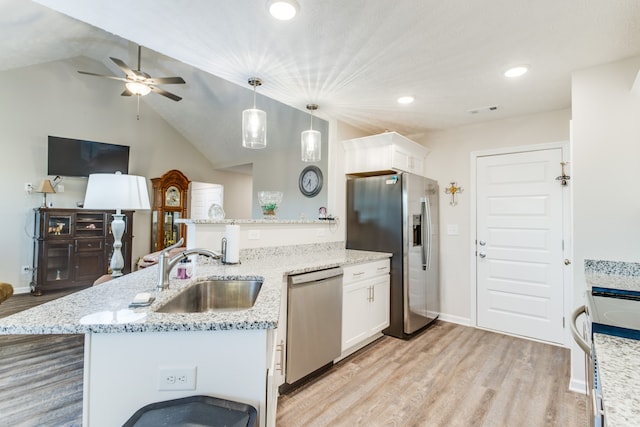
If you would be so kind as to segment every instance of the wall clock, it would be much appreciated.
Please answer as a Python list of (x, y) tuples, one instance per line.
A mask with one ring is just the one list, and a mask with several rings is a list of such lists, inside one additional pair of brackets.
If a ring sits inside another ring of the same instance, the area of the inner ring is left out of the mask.
[(303, 169), (299, 177), (299, 188), (302, 194), (308, 197), (315, 197), (321, 191), (323, 184), (323, 176), (321, 170), (316, 166), (308, 166)]

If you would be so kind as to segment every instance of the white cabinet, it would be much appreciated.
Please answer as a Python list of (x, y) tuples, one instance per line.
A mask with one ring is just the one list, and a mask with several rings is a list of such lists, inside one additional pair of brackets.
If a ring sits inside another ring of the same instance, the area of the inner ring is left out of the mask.
[(268, 356), (270, 357), (268, 361), (267, 387), (266, 406), (266, 427), (275, 427), (276, 421), (277, 404), (279, 393), (278, 387), (285, 383), (285, 374), (287, 322), (287, 284), (284, 280), (282, 289), (278, 326), (276, 330), (270, 330)]
[(277, 387), (281, 386), (285, 382), (286, 354), (287, 322), (287, 304), (288, 300), (287, 283), (288, 282), (284, 281), (281, 295), (280, 310), (278, 324), (276, 331), (276, 339), (274, 346), (275, 383)]
[(388, 132), (381, 134), (343, 141), (346, 156), (345, 163), (345, 174), (371, 174), (385, 172), (403, 171), (425, 176), (424, 163), (429, 150), (425, 147), (395, 132)]
[(343, 285), (342, 350), (341, 358), (347, 356), (370, 342), (374, 338), (379, 336), (381, 331), (389, 325), (390, 280), (389, 273), (390, 269), (389, 259), (349, 266), (344, 268)]

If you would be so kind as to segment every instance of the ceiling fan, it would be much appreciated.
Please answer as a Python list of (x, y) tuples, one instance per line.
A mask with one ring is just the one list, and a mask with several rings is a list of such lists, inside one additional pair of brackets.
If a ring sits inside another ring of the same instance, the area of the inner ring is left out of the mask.
[(109, 58), (125, 73), (125, 77), (119, 77), (115, 76), (98, 74), (84, 71), (78, 71), (78, 73), (84, 74), (92, 76), (102, 77), (125, 82), (125, 89), (121, 96), (130, 96), (134, 95), (143, 96), (151, 92), (157, 93), (175, 101), (181, 101), (181, 97), (160, 88), (156, 85), (171, 84), (184, 84), (185, 80), (181, 77), (165, 77), (153, 78), (145, 72), (140, 70), (141, 56), (141, 47), (139, 44), (138, 49), (138, 67), (136, 71), (132, 69), (120, 59), (112, 57)]

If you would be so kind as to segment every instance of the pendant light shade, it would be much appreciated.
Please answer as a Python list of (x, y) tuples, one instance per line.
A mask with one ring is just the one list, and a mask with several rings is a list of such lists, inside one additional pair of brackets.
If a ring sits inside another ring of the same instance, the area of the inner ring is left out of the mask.
[(303, 131), (301, 135), (301, 159), (305, 162), (317, 162), (321, 160), (321, 134), (319, 131), (313, 130), (313, 112), (318, 109), (318, 104), (309, 104), (305, 107), (311, 111), (311, 123), (310, 130)]
[(267, 131), (266, 113), (262, 110), (256, 109), (256, 87), (261, 85), (262, 81), (258, 78), (249, 78), (248, 83), (254, 87), (254, 97), (253, 108), (244, 110), (242, 114), (242, 120), (243, 136), (242, 143), (243, 147), (253, 149), (261, 149), (266, 147), (267, 143), (266, 137)]

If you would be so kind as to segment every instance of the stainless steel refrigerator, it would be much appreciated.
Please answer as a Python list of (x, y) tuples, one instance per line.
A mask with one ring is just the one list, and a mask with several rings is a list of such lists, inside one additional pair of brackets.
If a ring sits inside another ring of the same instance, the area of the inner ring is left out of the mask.
[(388, 175), (361, 177), (349, 177), (347, 181), (347, 199), (346, 248), (354, 249), (389, 252), (393, 254), (391, 261), (390, 327), (384, 330), (385, 334), (400, 338), (409, 338), (412, 334), (433, 322), (438, 317), (440, 309), (439, 275), (438, 186), (435, 180), (407, 173), (398, 173)]

